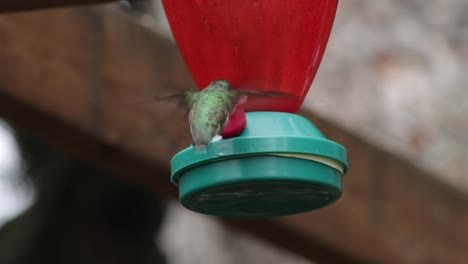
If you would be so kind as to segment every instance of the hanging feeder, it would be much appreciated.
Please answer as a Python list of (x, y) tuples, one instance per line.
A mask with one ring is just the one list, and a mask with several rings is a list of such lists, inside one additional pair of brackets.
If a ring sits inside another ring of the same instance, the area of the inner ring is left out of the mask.
[(288, 95), (287, 97), (261, 97), (249, 98), (244, 106), (231, 115), (223, 135), (230, 137), (209, 144), (205, 152), (199, 153), (190, 147), (173, 156), (171, 181), (179, 187), (179, 199), (186, 208), (201, 213), (220, 216), (246, 218), (280, 216), (304, 212), (330, 205), (341, 196), (341, 180), (347, 169), (347, 153), (342, 146), (325, 138), (311, 122), (297, 114), (315, 76), (325, 49), (336, 12), (337, 0), (235, 0), (162, 0), (176, 42), (198, 87), (202, 89), (218, 78), (228, 80), (234, 88), (262, 92), (277, 92)]

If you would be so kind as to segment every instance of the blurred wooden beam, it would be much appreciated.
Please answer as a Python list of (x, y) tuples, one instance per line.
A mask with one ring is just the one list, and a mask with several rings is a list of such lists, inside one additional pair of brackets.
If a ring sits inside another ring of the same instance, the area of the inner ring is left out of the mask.
[[(75, 9), (0, 16), (0, 41), (3, 45), (0, 51), (0, 115), (8, 119), (18, 127), (42, 139), (59, 146), (72, 153), (106, 168), (134, 183), (154, 192), (169, 197), (176, 197), (176, 189), (169, 183), (169, 166), (171, 156), (190, 143), (187, 124), (182, 114), (178, 116), (176, 106), (157, 103), (150, 108), (127, 103), (154, 95), (189, 87), (193, 84), (176, 48), (172, 43), (137, 25), (121, 14), (99, 9)], [(466, 196), (442, 184), (429, 175), (354, 136), (320, 117), (304, 113), (329, 137), (345, 145), (349, 151), (351, 170), (344, 180), (344, 196), (335, 205), (310, 213), (289, 217), (261, 220), (223, 220), (226, 224), (264, 238), (272, 243), (322, 263), (463, 263), (468, 257), (468, 200)]]
[[(80, 6), (92, 4), (99, 4), (112, 2), (116, 2), (119, 0), (2, 0), (0, 3), (0, 13), (5, 13), (21, 11), (29, 10), (44, 9), (59, 7), (74, 6)], [(131, 0), (132, 2), (137, 1), (146, 1), (144, 0)]]

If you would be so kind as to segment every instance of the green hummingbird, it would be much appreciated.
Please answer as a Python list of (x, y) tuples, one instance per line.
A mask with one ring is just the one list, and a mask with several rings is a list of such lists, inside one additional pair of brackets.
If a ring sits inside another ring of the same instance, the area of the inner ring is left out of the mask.
[(177, 97), (181, 98), (188, 111), (189, 124), (193, 142), (193, 145), (196, 150), (204, 150), (211, 141), (224, 130), (229, 119), (230, 114), (234, 111), (236, 106), (243, 103), (247, 100), (247, 95), (242, 92), (235, 90), (228, 81), (220, 79), (212, 81), (206, 88), (200, 91), (186, 91), (181, 94), (171, 95), (164, 98), (172, 98)]
[[(228, 122), (230, 114), (233, 113), (237, 106), (246, 102), (248, 96), (264, 96), (285, 98), (283, 97), (291, 98), (292, 96), (277, 92), (264, 92), (237, 90), (233, 88), (227, 80), (219, 79), (213, 81), (201, 91), (195, 90), (190, 90), (184, 92), (156, 98), (156, 100), (172, 101), (173, 100), (179, 101), (179, 104), (183, 105), (188, 114), (189, 124), (192, 137), (193, 145), (196, 151), (204, 151), (209, 143), (222, 133)], [(153, 99), (144, 101), (149, 102), (155, 100)]]

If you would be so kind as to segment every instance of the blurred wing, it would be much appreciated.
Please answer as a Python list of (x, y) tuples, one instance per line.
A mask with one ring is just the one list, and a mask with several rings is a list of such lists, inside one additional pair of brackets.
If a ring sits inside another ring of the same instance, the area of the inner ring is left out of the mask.
[(187, 91), (185, 92), (177, 93), (169, 95), (146, 99), (131, 102), (131, 104), (142, 104), (160, 102), (177, 103), (179, 107), (183, 108), (186, 112), (188, 112), (198, 97), (198, 92), (194, 91)]
[(190, 109), (192, 109), (191, 108), (198, 98), (200, 93), (197, 91), (188, 91), (184, 92), (183, 97), (184, 103), (185, 103), (187, 108)]
[(236, 90), (240, 93), (249, 97), (263, 97), (280, 98), (296, 100), (300, 100), (298, 96), (295, 96), (284, 93), (273, 91), (265, 92), (261, 91), (243, 90)]

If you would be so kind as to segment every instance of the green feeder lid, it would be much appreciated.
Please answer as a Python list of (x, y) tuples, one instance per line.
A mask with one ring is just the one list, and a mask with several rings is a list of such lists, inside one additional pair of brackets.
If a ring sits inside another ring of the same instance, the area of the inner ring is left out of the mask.
[(245, 218), (273, 217), (305, 212), (323, 207), (336, 201), (341, 195), (341, 179), (348, 169), (346, 150), (340, 145), (325, 138), (322, 134), (310, 121), (299, 115), (280, 112), (251, 112), (247, 114), (247, 127), (240, 136), (210, 143), (203, 153), (195, 152), (192, 146), (173, 156), (171, 170), (171, 181), (179, 187), (179, 197), (182, 205), (191, 210), (205, 214), (228, 217)]

